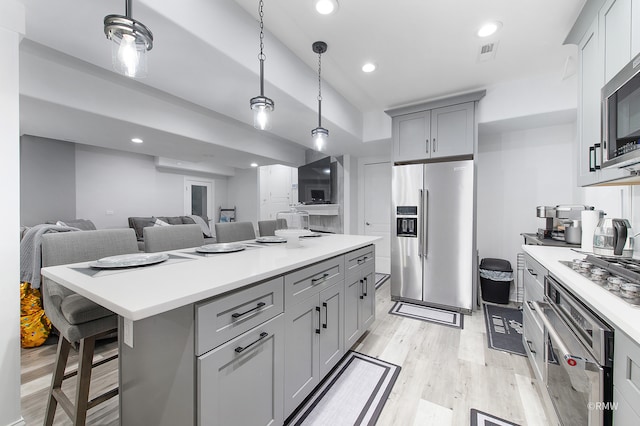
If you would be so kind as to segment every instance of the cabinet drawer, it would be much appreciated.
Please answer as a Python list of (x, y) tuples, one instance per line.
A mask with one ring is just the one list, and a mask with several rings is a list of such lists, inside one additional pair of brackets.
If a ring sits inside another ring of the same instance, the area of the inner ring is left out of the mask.
[(344, 279), (344, 256), (339, 256), (334, 258), (315, 264), (300, 270), (296, 271), (285, 276), (285, 306), (291, 306), (302, 301), (328, 287)]
[(536, 314), (530, 309), (529, 305), (525, 303), (523, 306), (523, 341), (524, 347), (537, 379), (542, 383), (544, 383), (543, 377), (544, 371), (544, 331)]
[(268, 320), (283, 312), (284, 301), (283, 276), (261, 283), (196, 305), (196, 355), (200, 355)]
[(624, 397), (629, 404), (633, 407), (640, 407), (640, 346), (620, 331), (616, 331), (614, 339), (614, 366), (613, 370), (614, 378), (614, 386)]
[(374, 263), (375, 258), (374, 247), (375, 246), (371, 245), (345, 254), (345, 268), (348, 275), (353, 272), (358, 271), (366, 265), (370, 265)]
[(544, 297), (544, 289), (543, 280), (540, 281), (535, 278), (526, 267), (523, 273), (524, 279), (524, 299), (527, 301), (542, 301)]
[(548, 270), (530, 256), (525, 253), (525, 270), (529, 272), (540, 284), (542, 287), (544, 284), (544, 276), (548, 274)]

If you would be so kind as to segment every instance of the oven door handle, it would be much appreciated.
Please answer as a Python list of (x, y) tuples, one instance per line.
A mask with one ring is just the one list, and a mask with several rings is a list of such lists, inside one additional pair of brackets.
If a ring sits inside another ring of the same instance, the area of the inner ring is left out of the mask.
[[(572, 367), (579, 366), (584, 370), (586, 367), (586, 359), (572, 355), (555, 329), (549, 320), (538, 302), (534, 301), (532, 303), (544, 326), (551, 338), (555, 343), (555, 345), (561, 353), (566, 365)], [(548, 304), (544, 303), (547, 307)]]

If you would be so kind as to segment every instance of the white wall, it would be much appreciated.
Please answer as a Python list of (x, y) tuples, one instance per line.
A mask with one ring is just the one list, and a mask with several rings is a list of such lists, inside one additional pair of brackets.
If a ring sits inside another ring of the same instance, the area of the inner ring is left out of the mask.
[(0, 88), (0, 164), (0, 182), (4, 208), (0, 211), (0, 219), (3, 225), (0, 229), (0, 255), (2, 259), (2, 268), (0, 268), (0, 425), (14, 425), (23, 424), (20, 409), (20, 375), (19, 288), (19, 246), (20, 206), (19, 109), (19, 48), (20, 35), (25, 32), (24, 6), (20, 3), (12, 0), (3, 0), (0, 4)]
[(579, 203), (580, 195), (576, 182), (574, 152), (575, 134), (575, 123), (562, 125), (490, 134), (480, 134), (477, 161), (477, 244), (480, 259), (487, 257), (509, 260), (515, 272), (517, 265), (517, 253), (521, 251), (523, 240), (520, 233), (535, 233), (539, 227), (545, 226), (543, 220), (536, 217), (536, 206)]
[(246, 221), (251, 221), (257, 230), (257, 225), (259, 210), (258, 202), (259, 198), (258, 189), (258, 171), (256, 167), (249, 169), (238, 169), (233, 177), (228, 177), (228, 189), (227, 204), (224, 208), (233, 208), (235, 205), (237, 209), (236, 216), (237, 222)]
[(76, 218), (75, 154), (75, 144), (68, 142), (23, 135), (21, 139), (20, 146), (20, 221), (22, 225), (31, 226), (53, 220), (68, 220)]
[[(131, 216), (176, 216), (184, 214), (184, 174), (172, 172), (160, 171), (155, 167), (153, 156), (130, 153), (85, 145), (76, 144), (76, 217), (93, 220), (97, 228), (115, 228), (128, 227), (127, 218)], [(198, 177), (214, 181), (214, 195), (213, 204), (215, 213), (226, 198), (226, 178), (217, 179)]]

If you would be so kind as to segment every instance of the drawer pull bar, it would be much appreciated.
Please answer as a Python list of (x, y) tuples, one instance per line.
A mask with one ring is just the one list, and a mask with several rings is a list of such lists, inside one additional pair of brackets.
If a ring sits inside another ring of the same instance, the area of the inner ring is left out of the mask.
[(257, 310), (266, 305), (266, 303), (264, 302), (259, 302), (256, 307), (247, 311), (240, 313), (234, 313), (232, 314), (232, 318), (236, 319), (240, 317), (248, 314), (252, 312)]
[(326, 329), (328, 324), (328, 306), (326, 302), (323, 302), (322, 305), (325, 309), (325, 321), (323, 325), (321, 327)]
[(363, 258), (357, 259), (357, 264), (360, 265), (363, 263), (365, 263), (368, 258), (368, 256), (364, 256)]
[(364, 280), (362, 279), (360, 279), (361, 289), (360, 299), (364, 299), (364, 292), (363, 287), (364, 287), (363, 283), (364, 285)]
[(268, 333), (266, 332), (262, 332), (256, 340), (248, 345), (243, 347), (241, 346), (235, 348), (235, 352), (238, 353), (240, 353), (254, 345), (268, 336)]
[(529, 349), (532, 354), (536, 354), (536, 352), (535, 350), (532, 346), (532, 342), (530, 340), (526, 340), (527, 345)]
[(324, 273), (321, 277), (312, 279), (311, 282), (314, 284), (319, 281), (326, 279), (331, 274), (327, 273)]
[(320, 334), (321, 315), (321, 311), (319, 306), (316, 306), (315, 309), (317, 311), (318, 315), (318, 328), (315, 330), (316, 334)]
[(535, 273), (533, 269), (527, 268), (528, 271), (532, 276), (537, 277), (537, 273)]
[(368, 277), (364, 277), (363, 293), (364, 297), (367, 297), (367, 291), (368, 281)]
[(529, 301), (525, 302), (528, 304), (529, 308), (533, 311), (535, 311), (535, 307), (533, 305), (531, 301)]

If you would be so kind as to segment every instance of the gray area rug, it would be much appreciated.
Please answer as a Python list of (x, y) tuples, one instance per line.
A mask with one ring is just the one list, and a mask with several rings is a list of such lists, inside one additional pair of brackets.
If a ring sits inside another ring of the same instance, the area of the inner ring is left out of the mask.
[(315, 425), (319, 426), (362, 425), (375, 425), (400, 371), (401, 367), (350, 350), (334, 369), (314, 391), (310, 397), (297, 410), (285, 424), (290, 425)]
[(388, 274), (379, 273), (375, 273), (375, 289), (377, 289), (383, 284), (390, 278), (390, 275)]
[(394, 305), (388, 313), (415, 319), (463, 329), (463, 315), (461, 313), (447, 310), (408, 303), (399, 301), (394, 304)]
[(475, 409), (471, 409), (470, 422), (471, 426), (520, 426), (515, 423), (502, 419), (481, 411)]
[(522, 356), (526, 356), (522, 338), (523, 327), (522, 324), (522, 311), (516, 308), (512, 308), (487, 304), (485, 302), (484, 306), (485, 322), (487, 333), (488, 346), (493, 349), (504, 351)]

